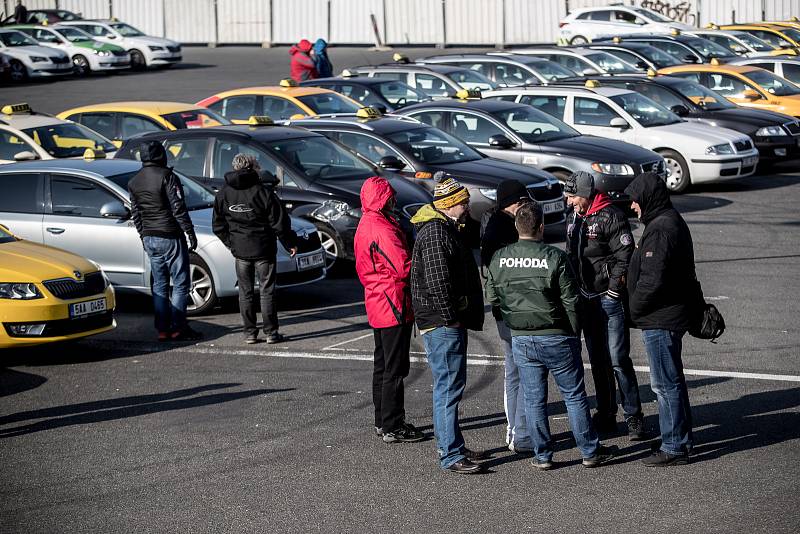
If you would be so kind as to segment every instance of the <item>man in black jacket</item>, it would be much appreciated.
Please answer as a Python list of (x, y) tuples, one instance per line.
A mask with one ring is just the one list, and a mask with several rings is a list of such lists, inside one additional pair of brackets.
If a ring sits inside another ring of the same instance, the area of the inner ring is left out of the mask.
[[(144, 167), (127, 183), (130, 194), (132, 218), (150, 260), (156, 326), (159, 341), (201, 339), (201, 335), (186, 324), (186, 309), (191, 282), (189, 272), (189, 251), (195, 250), (197, 243), (193, 225), (186, 207), (183, 189), (180, 181), (168, 166), (165, 148), (158, 141), (147, 141), (142, 144), (139, 155)], [(174, 284), (170, 292), (170, 278)]]
[(252, 155), (238, 154), (233, 158), (233, 171), (225, 174), (225, 186), (216, 194), (212, 227), (213, 231), (230, 250), (235, 258), (239, 292), (239, 304), (244, 326), (245, 343), (258, 343), (257, 310), (254, 286), (255, 275), (258, 274), (263, 329), (269, 343), (278, 343), (284, 339), (278, 330), (278, 321), (275, 296), (277, 236), (294, 257), (297, 250), (296, 243), (297, 236), (291, 228), (291, 220), (277, 196), (269, 185), (262, 182), (257, 161)]
[(433, 203), (421, 207), (410, 221), (417, 226), (417, 238), (412, 252), (411, 279), (412, 304), (417, 325), (421, 333), (434, 381), (433, 398), (433, 412), (434, 432), (442, 468), (455, 473), (469, 474), (480, 471), (480, 466), (472, 461), (485, 458), (485, 453), (467, 450), (459, 425), (458, 405), (465, 389), (466, 378), (467, 330), (481, 330), (484, 317), (482, 290), (478, 267), (462, 232), (464, 222), (469, 215), (469, 191), (452, 178), (440, 179), (435, 187)]
[(594, 178), (590, 173), (579, 171), (568, 177), (564, 188), (568, 204), (573, 207), (573, 213), (568, 222), (567, 229), (566, 248), (571, 266), (577, 277), (581, 295), (580, 318), (590, 362), (596, 392), (597, 410), (593, 418), (597, 430), (601, 432), (615, 431), (617, 409), (615, 379), (618, 384), (629, 437), (633, 441), (645, 439), (643, 420), (637, 379), (630, 356), (630, 342), (629, 331), (625, 323), (624, 297), (626, 292), (625, 281), (629, 261), (634, 249), (632, 234), (627, 218), (621, 210), (614, 206), (608, 196), (594, 187)]
[(687, 463), (692, 446), (692, 417), (681, 357), (682, 338), (690, 325), (690, 319), (695, 311), (698, 298), (692, 238), (685, 221), (672, 206), (665, 183), (656, 174), (646, 173), (636, 178), (625, 190), (632, 200), (631, 206), (645, 226), (640, 242), (631, 259), (629, 270), (630, 313), (634, 325), (642, 330), (642, 339), (649, 359), (652, 389), (657, 396), (662, 443), (659, 450), (642, 462), (649, 466), (667, 466)]

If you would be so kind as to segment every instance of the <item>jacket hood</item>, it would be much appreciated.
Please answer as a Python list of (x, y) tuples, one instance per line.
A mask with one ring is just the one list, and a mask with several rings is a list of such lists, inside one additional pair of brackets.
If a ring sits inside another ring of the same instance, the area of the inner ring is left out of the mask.
[(641, 221), (646, 224), (662, 212), (672, 208), (669, 192), (664, 181), (655, 174), (648, 172), (640, 175), (625, 189), (625, 193), (629, 195), (631, 199), (639, 205), (641, 210)]
[(324, 39), (320, 38), (315, 42), (313, 46), (313, 50), (318, 53), (321, 53), (326, 51), (328, 44)]
[(250, 169), (244, 169), (236, 171), (230, 171), (225, 174), (225, 180), (226, 184), (235, 189), (240, 190), (247, 189), (256, 185), (259, 185), (261, 181), (261, 177), (257, 171)]
[(162, 144), (157, 141), (146, 141), (142, 143), (140, 151), (140, 159), (144, 166), (156, 166), (167, 167), (167, 154)]
[(443, 214), (434, 208), (433, 204), (425, 204), (417, 211), (411, 219), (412, 224), (420, 225), (428, 222), (437, 219), (447, 222), (447, 217)]
[(309, 40), (303, 39), (289, 49), (289, 54), (293, 55), (297, 53), (306, 53), (306, 54), (310, 52), (312, 48), (312, 45)]
[(605, 193), (601, 192), (597, 192), (594, 196), (591, 204), (585, 215), (587, 217), (608, 206), (613, 204), (611, 200)]
[(364, 212), (371, 211), (381, 211), (387, 203), (395, 194), (395, 193), (388, 181), (382, 177), (374, 176), (365, 181), (361, 189), (360, 196), (362, 209)]

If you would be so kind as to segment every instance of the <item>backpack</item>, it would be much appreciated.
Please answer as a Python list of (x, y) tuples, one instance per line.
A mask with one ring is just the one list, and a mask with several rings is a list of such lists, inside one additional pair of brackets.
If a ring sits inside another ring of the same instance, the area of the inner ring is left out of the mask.
[(707, 339), (714, 343), (724, 332), (726, 327), (724, 319), (722, 315), (716, 306), (705, 301), (699, 281), (697, 281), (697, 289), (699, 293), (699, 299), (696, 310), (693, 316), (688, 333), (692, 336), (701, 339)]

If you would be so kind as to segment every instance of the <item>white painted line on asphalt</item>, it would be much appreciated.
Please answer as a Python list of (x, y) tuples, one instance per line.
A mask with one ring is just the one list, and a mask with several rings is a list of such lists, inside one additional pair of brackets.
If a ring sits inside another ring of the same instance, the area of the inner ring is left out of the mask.
[(713, 296), (709, 297), (705, 297), (705, 300), (710, 301), (714, 301), (729, 300), (729, 297), (725, 296)]
[(329, 346), (322, 349), (323, 350), (330, 350), (343, 345), (373, 336), (374, 335), (371, 331), (370, 333), (351, 339), (340, 342)]

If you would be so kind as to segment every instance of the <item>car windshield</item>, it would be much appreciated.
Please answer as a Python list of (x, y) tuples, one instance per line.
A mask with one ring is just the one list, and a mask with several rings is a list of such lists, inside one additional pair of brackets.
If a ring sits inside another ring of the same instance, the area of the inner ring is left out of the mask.
[(314, 136), (273, 141), (264, 143), (267, 148), (311, 180), (362, 180), (377, 174), (377, 170), (355, 155), (336, 143), (323, 136)]
[(595, 53), (587, 54), (586, 57), (595, 63), (604, 71), (611, 74), (626, 73), (639, 73), (637, 68), (611, 54), (604, 52), (597, 52)]
[(800, 42), (800, 30), (793, 28), (782, 28), (781, 31), (783, 34), (791, 39), (795, 42)]
[(680, 117), (652, 100), (636, 93), (627, 93), (611, 97), (611, 100), (621, 107), (644, 127), (661, 126), (681, 122)]
[(92, 37), (80, 30), (75, 28), (67, 27), (59, 27), (54, 29), (54, 30), (71, 42), (85, 42), (92, 41)]
[(69, 11), (63, 10), (57, 10), (56, 13), (60, 20), (65, 21), (82, 20), (81, 17)]
[(717, 110), (737, 108), (738, 106), (732, 103), (726, 98), (720, 95), (700, 84), (689, 80), (681, 80), (680, 82), (671, 84), (670, 87), (706, 110), (714, 111)]
[(178, 129), (191, 129), (232, 124), (229, 120), (211, 110), (205, 109), (200, 110), (190, 110), (162, 115), (161, 117)]
[(4, 32), (0, 32), (0, 40), (4, 45), (9, 47), (28, 46), (37, 46), (38, 42), (24, 33), (17, 31), (6, 31)]
[(748, 45), (752, 48), (757, 51), (772, 51), (776, 48), (767, 42), (757, 37), (746, 32), (739, 32), (741, 33), (736, 33), (736, 37), (741, 41)]
[(83, 155), (87, 148), (100, 149), (106, 152), (112, 152), (117, 149), (110, 141), (88, 128), (76, 123), (63, 123), (24, 129), (22, 130), (54, 158), (61, 158), (78, 157)]
[(673, 56), (657, 48), (648, 45), (637, 49), (637, 52), (646, 58), (660, 69), (672, 66), (680, 65), (684, 64)]
[(528, 65), (531, 69), (535, 71), (547, 81), (556, 81), (562, 79), (575, 77), (575, 73), (568, 69), (552, 61), (543, 61), (537, 62)]
[(432, 100), (429, 96), (422, 92), (417, 90), (402, 82), (395, 82), (384, 82), (374, 86), (384, 99), (398, 108), (417, 103)]
[(3, 228), (4, 227), (0, 227), (0, 244), (17, 241), (17, 239)]
[[(215, 199), (214, 194), (200, 184), (177, 171), (173, 170), (176, 176), (180, 179), (183, 189), (186, 206), (189, 211), (209, 208), (213, 207)], [(138, 171), (109, 176), (106, 178), (126, 190), (128, 189), (128, 183), (137, 173)]]
[(113, 23), (109, 25), (121, 35), (124, 37), (132, 37), (145, 36), (145, 34), (131, 25), (124, 23)]
[(778, 96), (787, 96), (800, 94), (800, 88), (789, 81), (776, 75), (769, 71), (761, 69), (746, 72), (745, 76), (771, 94)]
[(719, 58), (733, 58), (738, 57), (734, 52), (712, 41), (698, 37), (687, 37), (685, 43), (690, 46), (701, 54), (705, 58), (710, 58), (714, 57)]
[(579, 132), (556, 118), (529, 106), (518, 106), (512, 108), (492, 113), (495, 118), (504, 123), (513, 131), (526, 142), (533, 144), (579, 136)]
[(330, 91), (331, 92), (320, 93), (296, 97), (316, 114), (329, 114), (356, 113), (362, 106), (355, 102), (337, 93)]
[(394, 133), (386, 137), (406, 154), (420, 162), (432, 165), (445, 164), (483, 159), (481, 155), (460, 140), (440, 130), (430, 127), (422, 127)]
[(498, 88), (498, 85), (490, 79), (481, 73), (470, 69), (459, 69), (448, 73), (447, 76), (457, 83), (460, 86), (466, 89), (493, 90)]
[(653, 21), (665, 23), (671, 23), (675, 22), (675, 21), (653, 11), (647, 9), (635, 7), (629, 7), (629, 9)]

